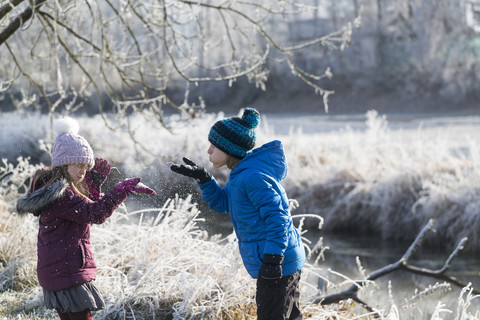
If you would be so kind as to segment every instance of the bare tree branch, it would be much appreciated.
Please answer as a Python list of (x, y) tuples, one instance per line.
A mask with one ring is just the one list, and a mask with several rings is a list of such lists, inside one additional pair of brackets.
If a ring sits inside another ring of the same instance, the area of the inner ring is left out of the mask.
[[(310, 80), (319, 80), (321, 77), (310, 74), (306, 72), (294, 63), (289, 55), (290, 52), (318, 44), (332, 44), (337, 41), (340, 43), (345, 43), (345, 37), (339, 37), (337, 38), (333, 35), (323, 36), (317, 39), (309, 41), (301, 45), (290, 47), (283, 47), (275, 41), (270, 33), (266, 31), (262, 25), (250, 17), (246, 14), (227, 5), (213, 5), (206, 3), (202, 3), (201, 6), (213, 8), (220, 11), (226, 11), (234, 13), (236, 15), (240, 16), (256, 27), (257, 29), (274, 48), (283, 54), (283, 56), (287, 62), (294, 76), (296, 76), (324, 97), (324, 103), (326, 111), (328, 112), (328, 96), (334, 93), (333, 91), (325, 90)], [(192, 5), (194, 2), (186, 0), (180, 0), (181, 2)], [(337, 32), (336, 35), (340, 35), (345, 32)]]
[(20, 4), (26, 0), (13, 0), (0, 7), (0, 19), (3, 19), (12, 9)]
[[(0, 9), (0, 20), (6, 27), (0, 30), (0, 45), (9, 38), (9, 51), (16, 55), (12, 63), (5, 62), (5, 68), (0, 71), (0, 76), (11, 84), (9, 91), (21, 90), (26, 85), (34, 89), (29, 97), (42, 96), (42, 100), (29, 99), (43, 108), (47, 102), (50, 114), (63, 113), (76, 109), (64, 106), (67, 99), (78, 103), (80, 108), (94, 104), (95, 111), (101, 114), (107, 127), (114, 129), (120, 126), (129, 127), (128, 117), (138, 113), (149, 120), (154, 119), (163, 126), (167, 127), (163, 118), (165, 106), (187, 118), (203, 112), (206, 99), (194, 91), (197, 86), (207, 83), (225, 83), (230, 86), (242, 77), (262, 90), (266, 90), (266, 84), (270, 74), (271, 62), (284, 64), (285, 68), (281, 68), (282, 75), (291, 74), (323, 96), (325, 108), (328, 112), (328, 96), (334, 92), (322, 89), (318, 81), (330, 75), (328, 68), (303, 69), (295, 60), (295, 53), (304, 49), (323, 45), (328, 49), (342, 48), (348, 42), (352, 32), (348, 27), (336, 32), (292, 45), (292, 35), (278, 32), (275, 23), (277, 17), (287, 24), (300, 22), (308, 11), (296, 1), (207, 1), (171, 0), (85, 1), (65, 2), (38, 0), (28, 7), (25, 0), (12, 0)], [(10, 66), (21, 66), (22, 73), (17, 76)], [(31, 103), (15, 104), (19, 108), (28, 108)], [(26, 22), (32, 25), (21, 29)], [(105, 112), (112, 112), (107, 118)], [(134, 142), (134, 132), (130, 132)]]
[[(359, 299), (357, 295), (360, 289), (361, 289), (368, 283), (395, 271), (402, 270), (426, 276), (443, 280), (462, 288), (468, 285), (452, 276), (446, 275), (445, 273), (449, 268), (451, 262), (461, 249), (462, 250), (467, 238), (461, 239), (459, 243), (448, 258), (442, 268), (435, 270), (413, 266), (408, 263), (408, 261), (421, 244), (427, 232), (433, 228), (434, 222), (432, 218), (424, 227), (402, 257), (394, 263), (381, 268), (372, 272), (363, 280), (358, 280), (347, 289), (338, 293), (320, 297), (315, 299), (314, 303), (324, 305), (336, 303), (342, 300), (351, 299), (361, 304), (370, 311), (373, 310), (367, 304)], [(477, 289), (472, 289), (473, 293), (478, 294), (480, 293)]]
[(32, 83), (39, 91), (46, 100), (50, 106), (52, 103), (49, 98), (47, 94), (43, 91), (43, 89), (35, 80), (31, 78), (29, 74), (23, 70), (22, 66), (16, 58), (15, 54), (12, 50), (8, 44), (8, 42), (5, 43), (5, 44), (12, 57), (13, 61), (14, 61), (16, 66), (22, 75), (23, 75), (29, 79), (30, 83)]
[[(8, 39), (11, 36), (27, 21), (33, 16), (33, 12), (39, 8), (46, 0), (40, 0), (34, 1), (33, 8), (29, 7), (22, 12), (19, 17), (15, 18), (6, 28), (4, 28), (0, 34), (0, 45), (4, 44)], [(0, 14), (0, 19), (4, 17), (11, 9), (13, 7), (7, 5), (2, 8)], [(24, 1), (14, 1), (13, 3), (15, 6)], [(10, 10), (7, 8), (10, 7)]]

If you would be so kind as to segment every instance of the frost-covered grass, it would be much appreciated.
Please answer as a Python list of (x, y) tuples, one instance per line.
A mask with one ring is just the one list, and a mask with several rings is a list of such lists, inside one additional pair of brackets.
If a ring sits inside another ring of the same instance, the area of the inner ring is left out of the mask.
[[(255, 319), (255, 281), (249, 277), (242, 265), (234, 235), (212, 235), (201, 229), (198, 206), (189, 198), (176, 197), (167, 201), (160, 207), (130, 211), (125, 205), (118, 209), (105, 224), (92, 226), (92, 239), (93, 249), (99, 272), (96, 283), (104, 295), (107, 309), (95, 313), (96, 319)], [(24, 192), (23, 182), (36, 168), (23, 159), (16, 166), (6, 163), (0, 169), (2, 176), (0, 193), (0, 317), (7, 320), (20, 319), (56, 319), (55, 313), (44, 308), (41, 291), (35, 278), (37, 220), (34, 216), (20, 217), (15, 214), (14, 206), (17, 198)], [(322, 308), (309, 302), (316, 298), (317, 288), (315, 284), (319, 278), (324, 279), (329, 292), (335, 292), (351, 284), (354, 280), (326, 268), (327, 263), (315, 257), (323, 248), (321, 239), (317, 244), (305, 240), (311, 261), (304, 267), (301, 287), (302, 307), (306, 319), (373, 319), (375, 315), (379, 319), (401, 319), (406, 307), (414, 306), (430, 319), (435, 320), (445, 319), (445, 315), (456, 315), (450, 319), (479, 319), (479, 311), (471, 310), (478, 297), (472, 295), (469, 286), (460, 291), (456, 309), (448, 309), (441, 301), (435, 306), (423, 303), (422, 296), (429, 294), (440, 294), (442, 289), (449, 286), (441, 284), (418, 293), (407, 303), (397, 304), (392, 298), (383, 305), (375, 304), (374, 312), (367, 313), (350, 301)], [(391, 291), (384, 292), (372, 283), (365, 291), (365, 296), (391, 295)], [(365, 278), (365, 271), (358, 262), (359, 278)], [(300, 222), (299, 227), (303, 237), (305, 233)]]
[[(480, 160), (478, 120), (454, 126), (428, 126), (428, 118), (424, 126), (408, 126), (391, 129), (387, 118), (370, 111), (364, 118), (364, 129), (343, 127), (306, 134), (299, 131), (276, 135), (267, 115), (258, 129), (258, 145), (273, 139), (283, 140), (289, 164), (289, 171), (284, 185), (290, 197), (296, 199), (301, 206), (292, 213), (315, 214), (325, 218), (324, 230), (351, 230), (376, 234), (385, 239), (411, 241), (419, 231), (431, 218), (435, 219), (436, 235), (431, 245), (453, 248), (461, 237), (469, 237), (465, 250), (475, 252), (480, 251), (480, 239), (477, 231), (480, 226)], [(222, 184), (229, 174), (226, 170), (215, 170), (210, 166), (206, 152), (208, 145), (207, 135), (212, 124), (225, 115), (207, 114), (192, 121), (184, 121), (178, 116), (169, 117), (170, 133), (154, 121), (147, 122), (144, 117), (131, 117), (130, 134), (124, 130), (110, 131), (99, 117), (78, 117), (81, 127), (80, 133), (89, 140), (98, 156), (108, 159), (127, 175), (138, 175), (155, 188), (164, 200), (179, 194), (185, 196), (199, 191), (195, 183), (169, 170), (169, 163), (179, 161), (185, 156), (208, 168)], [(8, 157), (12, 162), (20, 155), (48, 163), (49, 157), (45, 151), (51, 143), (47, 116), (41, 115), (0, 114), (0, 158)], [(311, 227), (316, 221), (307, 219), (306, 226)], [(43, 149), (38, 146), (37, 140), (42, 140)], [(118, 124), (109, 118), (110, 124)], [(198, 201), (198, 195), (194, 195), (194, 201)]]
[[(129, 213), (123, 206), (104, 224), (92, 228), (92, 241), (99, 272), (97, 283), (107, 302), (107, 309), (96, 314), (101, 319), (124, 319), (134, 315), (138, 319), (166, 319), (170, 318), (211, 319), (227, 319), (226, 315), (246, 320), (253, 312), (253, 302), (254, 283), (242, 266), (234, 236), (220, 240), (218, 236), (210, 236), (199, 229), (197, 224), (198, 208), (188, 199), (177, 198), (166, 202), (163, 207)], [(10, 179), (10, 188), (3, 188), (0, 215), (0, 293), (0, 301), (5, 313), (34, 312), (40, 316), (44, 314), (35, 272), (37, 219), (32, 216), (20, 217), (13, 213), (13, 190), (17, 190), (14, 179)], [(14, 169), (11, 178), (24, 173)]]
[[(124, 319), (134, 315), (138, 319), (166, 319), (170, 318), (213, 319), (229, 319), (225, 315), (244, 319), (253, 314), (253, 301), (254, 283), (244, 271), (236, 247), (234, 236), (220, 241), (219, 237), (209, 237), (198, 228), (196, 220), (198, 210), (188, 199), (177, 199), (166, 202), (164, 208), (128, 213), (120, 208), (104, 225), (92, 227), (92, 244), (99, 270), (97, 283), (107, 302), (107, 310), (97, 313), (97, 318), (108, 319)], [(21, 218), (9, 212), (5, 208), (1, 211), (2, 231), (0, 246), (0, 281), (2, 294), (0, 298), (2, 306), (10, 305), (9, 313), (26, 312), (34, 312), (41, 316), (45, 315), (35, 274), (37, 219), (30, 217)]]
[(340, 131), (309, 135), (290, 135), (284, 139), (290, 162), (287, 186), (290, 196), (297, 199), (306, 212), (319, 214), (325, 218), (325, 230), (349, 229), (361, 232), (373, 232), (386, 239), (398, 239), (410, 241), (430, 218), (435, 219), (436, 234), (433, 244), (445, 247), (454, 246), (462, 236), (469, 237), (467, 248), (478, 252), (480, 245), (477, 231), (480, 226), (480, 167), (478, 119), (477, 124), (452, 127), (445, 126), (429, 128), (390, 129), (386, 118), (371, 112), (366, 116), (366, 129), (362, 131), (346, 128)]
[[(198, 208), (189, 198), (183, 199), (177, 197), (166, 202), (162, 207), (129, 212), (124, 205), (104, 224), (92, 227), (92, 245), (99, 271), (96, 283), (104, 295), (107, 307), (104, 311), (95, 312), (98, 319), (254, 319), (256, 310), (254, 301), (255, 283), (246, 272), (241, 261), (235, 236), (210, 235), (199, 228)], [(38, 219), (32, 216), (20, 217), (14, 213), (14, 203), (22, 188), (15, 182), (26, 176), (25, 161), (17, 167), (7, 166), (2, 172), (9, 172), (8, 187), (5, 182), (1, 187), (0, 214), (0, 315), (4, 319), (55, 319), (55, 314), (45, 309), (42, 302), (42, 294), (36, 280), (36, 239)], [(309, 312), (320, 312), (322, 308), (311, 306)], [(313, 298), (305, 291), (305, 301)]]

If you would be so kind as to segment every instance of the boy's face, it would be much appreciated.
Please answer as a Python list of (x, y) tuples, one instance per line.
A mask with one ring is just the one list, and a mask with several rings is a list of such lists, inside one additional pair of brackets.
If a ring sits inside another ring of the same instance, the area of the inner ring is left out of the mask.
[(219, 168), (227, 164), (227, 163), (229, 156), (224, 152), (219, 149), (212, 144), (211, 144), (208, 150), (209, 158), (210, 162), (213, 164), (214, 168)]
[(72, 182), (76, 185), (82, 181), (85, 177), (86, 172), (89, 168), (88, 164), (83, 164), (80, 163), (76, 164), (69, 164), (67, 168), (67, 170)]

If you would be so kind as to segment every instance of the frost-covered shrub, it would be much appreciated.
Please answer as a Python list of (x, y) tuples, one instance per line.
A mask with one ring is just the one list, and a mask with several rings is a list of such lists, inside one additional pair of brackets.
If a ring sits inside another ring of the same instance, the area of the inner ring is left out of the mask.
[[(127, 210), (128, 206), (121, 206), (105, 224), (92, 226), (92, 239), (94, 255), (99, 269), (97, 283), (106, 298), (107, 309), (96, 313), (97, 319), (165, 319), (255, 319), (255, 305), (254, 301), (255, 281), (249, 277), (243, 267), (234, 235), (224, 236), (209, 234), (200, 227), (199, 206), (189, 197), (185, 198), (175, 197), (152, 209)], [(37, 168), (24, 159), (19, 159), (17, 166), (4, 161), (1, 168), (0, 203), (0, 315), (6, 319), (39, 319), (52, 317), (52, 312), (45, 310), (35, 275), (37, 220), (34, 216), (20, 217), (14, 213), (14, 202), (24, 193), (29, 182), (28, 178)], [(345, 319), (358, 318), (363, 309), (352, 309), (353, 304), (347, 301), (337, 306), (321, 307), (308, 303), (316, 297), (317, 286), (312, 284), (330, 272), (341, 277), (339, 283), (327, 279), (329, 290), (339, 290), (355, 281), (318, 265), (318, 260), (306, 264), (302, 278), (302, 308), (311, 319)], [(470, 309), (477, 298), (467, 286), (461, 293), (458, 300), (457, 319), (476, 319), (479, 313)], [(375, 313), (379, 319), (401, 319), (405, 311), (402, 304), (397, 304), (392, 300), (389, 304), (377, 306)], [(431, 319), (441, 319), (444, 313), (452, 313), (441, 302), (434, 307)], [(323, 252), (321, 238), (316, 245), (305, 241), (309, 253), (316, 250)], [(365, 294), (385, 294), (376, 287)], [(415, 310), (431, 310), (432, 308), (418, 304)], [(304, 226), (303, 219), (298, 225)], [(361, 276), (365, 277), (364, 269)], [(296, 182), (291, 180), (287, 184)]]
[[(454, 246), (460, 237), (469, 236), (466, 250), (480, 251), (480, 242), (476, 231), (480, 225), (480, 219), (477, 213), (480, 209), (480, 152), (478, 146), (480, 135), (474, 119), (453, 126), (446, 124), (434, 125), (426, 118), (422, 126), (403, 125), (393, 129), (385, 117), (372, 111), (354, 127), (340, 127), (308, 133), (292, 130), (282, 130), (285, 134), (275, 134), (275, 127), (267, 116), (263, 117), (258, 133), (258, 145), (273, 139), (283, 140), (289, 165), (288, 172), (284, 185), (290, 198), (296, 199), (300, 205), (293, 214), (317, 214), (325, 219), (323, 230), (350, 230), (374, 233), (385, 239), (393, 239), (411, 241), (429, 219), (434, 218), (436, 230), (435, 243), (445, 246)], [(178, 115), (167, 118), (170, 131), (153, 121), (147, 122), (144, 117), (131, 117), (129, 133), (124, 127), (112, 132), (106, 127), (101, 117), (78, 117), (80, 132), (91, 144), (97, 156), (110, 160), (116, 169), (106, 187), (127, 176), (140, 175), (145, 183), (155, 188), (159, 195), (153, 206), (161, 206), (166, 200), (179, 194), (183, 197), (191, 194), (193, 201), (198, 203), (203, 214), (209, 210), (200, 199), (198, 188), (193, 180), (173, 173), (169, 168), (170, 163), (179, 161), (186, 156), (209, 169), (222, 185), (226, 182), (228, 171), (224, 169), (216, 170), (211, 167), (206, 151), (209, 145), (207, 138), (209, 129), (217, 120), (229, 115), (219, 114), (205, 114), (204, 116), (187, 122)], [(3, 131), (5, 121), (31, 126), (35, 123), (40, 127), (48, 127), (48, 118), (42, 115), (24, 120), (18, 115), (3, 115), (0, 119), (0, 127)], [(48, 144), (52, 143), (47, 129), (46, 133), (33, 131), (28, 139), (44, 140), (47, 146), (31, 153), (48, 155)], [(23, 140), (23, 136), (15, 133), (16, 126), (8, 125), (13, 138)], [(317, 224), (316, 220), (305, 221), (306, 228)]]

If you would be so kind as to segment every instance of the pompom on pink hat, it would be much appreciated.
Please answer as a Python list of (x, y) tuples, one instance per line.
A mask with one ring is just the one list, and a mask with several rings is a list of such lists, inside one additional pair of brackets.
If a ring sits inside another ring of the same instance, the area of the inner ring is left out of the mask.
[(58, 120), (54, 125), (54, 131), (57, 135), (52, 152), (52, 168), (59, 166), (80, 163), (88, 164), (90, 169), (92, 169), (95, 163), (93, 151), (87, 140), (78, 134), (79, 128), (78, 122), (72, 118), (66, 117)]

